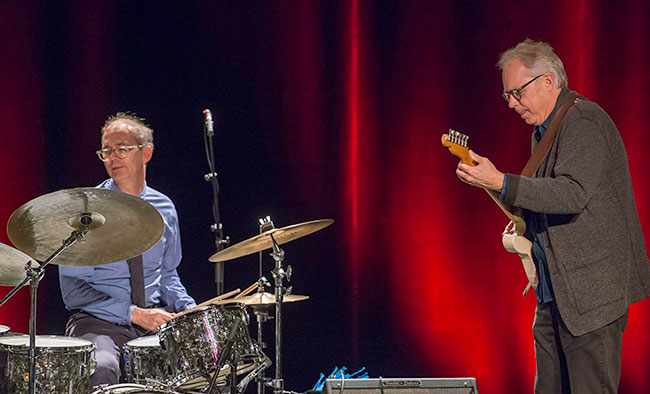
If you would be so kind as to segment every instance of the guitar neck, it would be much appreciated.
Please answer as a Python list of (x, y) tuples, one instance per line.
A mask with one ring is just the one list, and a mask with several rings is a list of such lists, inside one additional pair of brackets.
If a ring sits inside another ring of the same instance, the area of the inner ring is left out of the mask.
[[(452, 154), (456, 156), (465, 164), (472, 166), (476, 166), (478, 163), (474, 162), (469, 155), (469, 149), (467, 146), (468, 137), (452, 130), (450, 130), (450, 134), (443, 134), (442, 139), (443, 146), (447, 147)], [(500, 201), (500, 194), (496, 191), (482, 187), (508, 218), (514, 223), (517, 234), (523, 235), (525, 231), (525, 223), (521, 216), (519, 209), (504, 203)]]
[(492, 199), (499, 207), (509, 219), (516, 223), (518, 221), (522, 219), (518, 216), (517, 217), (518, 210), (511, 206), (500, 201), (500, 194), (496, 191), (489, 189), (483, 188)]

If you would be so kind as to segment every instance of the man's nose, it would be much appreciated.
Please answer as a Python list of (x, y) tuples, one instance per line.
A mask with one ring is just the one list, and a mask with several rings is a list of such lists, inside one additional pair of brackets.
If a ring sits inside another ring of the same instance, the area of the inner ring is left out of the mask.
[(512, 109), (514, 109), (515, 106), (519, 104), (519, 101), (513, 96), (515, 95), (510, 95), (508, 102), (508, 107)]

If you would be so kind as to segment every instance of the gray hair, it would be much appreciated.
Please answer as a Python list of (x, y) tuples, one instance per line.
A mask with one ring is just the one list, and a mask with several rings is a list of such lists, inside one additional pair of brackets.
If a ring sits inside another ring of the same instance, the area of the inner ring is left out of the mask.
[(109, 117), (105, 122), (101, 130), (101, 136), (103, 136), (106, 131), (116, 123), (120, 121), (124, 121), (128, 123), (127, 128), (134, 136), (138, 144), (151, 146), (153, 149), (153, 130), (145, 123), (145, 119), (137, 116), (136, 114), (129, 112), (118, 112), (118, 113)]
[(552, 47), (548, 44), (542, 41), (534, 41), (528, 38), (514, 47), (507, 50), (501, 54), (497, 66), (502, 71), (511, 60), (519, 59), (527, 69), (531, 70), (533, 74), (540, 74), (548, 72), (552, 74), (559, 88), (566, 88), (568, 85), (568, 79), (562, 61), (554, 52)]

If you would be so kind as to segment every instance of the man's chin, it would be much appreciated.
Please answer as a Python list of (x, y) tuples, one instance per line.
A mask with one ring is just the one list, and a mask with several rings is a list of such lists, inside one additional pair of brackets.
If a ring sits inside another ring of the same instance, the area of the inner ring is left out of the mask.
[(525, 114), (521, 116), (525, 123), (531, 125), (535, 125), (534, 117), (528, 112), (525, 113)]
[(110, 170), (109, 175), (112, 179), (117, 180), (121, 180), (125, 175), (124, 171), (120, 171), (118, 168), (117, 170), (111, 171)]

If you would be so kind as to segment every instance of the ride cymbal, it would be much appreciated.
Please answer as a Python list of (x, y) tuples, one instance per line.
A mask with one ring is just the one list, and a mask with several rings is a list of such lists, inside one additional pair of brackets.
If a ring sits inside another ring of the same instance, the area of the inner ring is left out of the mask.
[(278, 244), (283, 244), (313, 233), (322, 229), (332, 224), (335, 221), (331, 219), (321, 219), (283, 227), (270, 229), (262, 233), (216, 253), (208, 259), (212, 262), (218, 262), (225, 261), (248, 255), (253, 253), (272, 248), (273, 244), (272, 236)]
[(88, 231), (81, 242), (77, 242), (53, 260), (51, 264), (80, 266), (99, 265), (120, 261), (137, 256), (149, 249), (159, 241), (164, 231), (164, 222), (159, 212), (149, 203), (137, 197), (116, 190), (87, 187), (61, 190), (38, 197), (19, 207), (11, 216), (8, 222), (7, 231), (9, 238), (18, 249), (37, 260), (44, 261), (52, 255), (75, 230), (82, 230), (86, 221), (90, 220)]
[(20, 251), (2, 243), (0, 243), (0, 286), (16, 286), (27, 277), (25, 268), (27, 263), (29, 262), (31, 267), (35, 268), (39, 266), (32, 258)]

